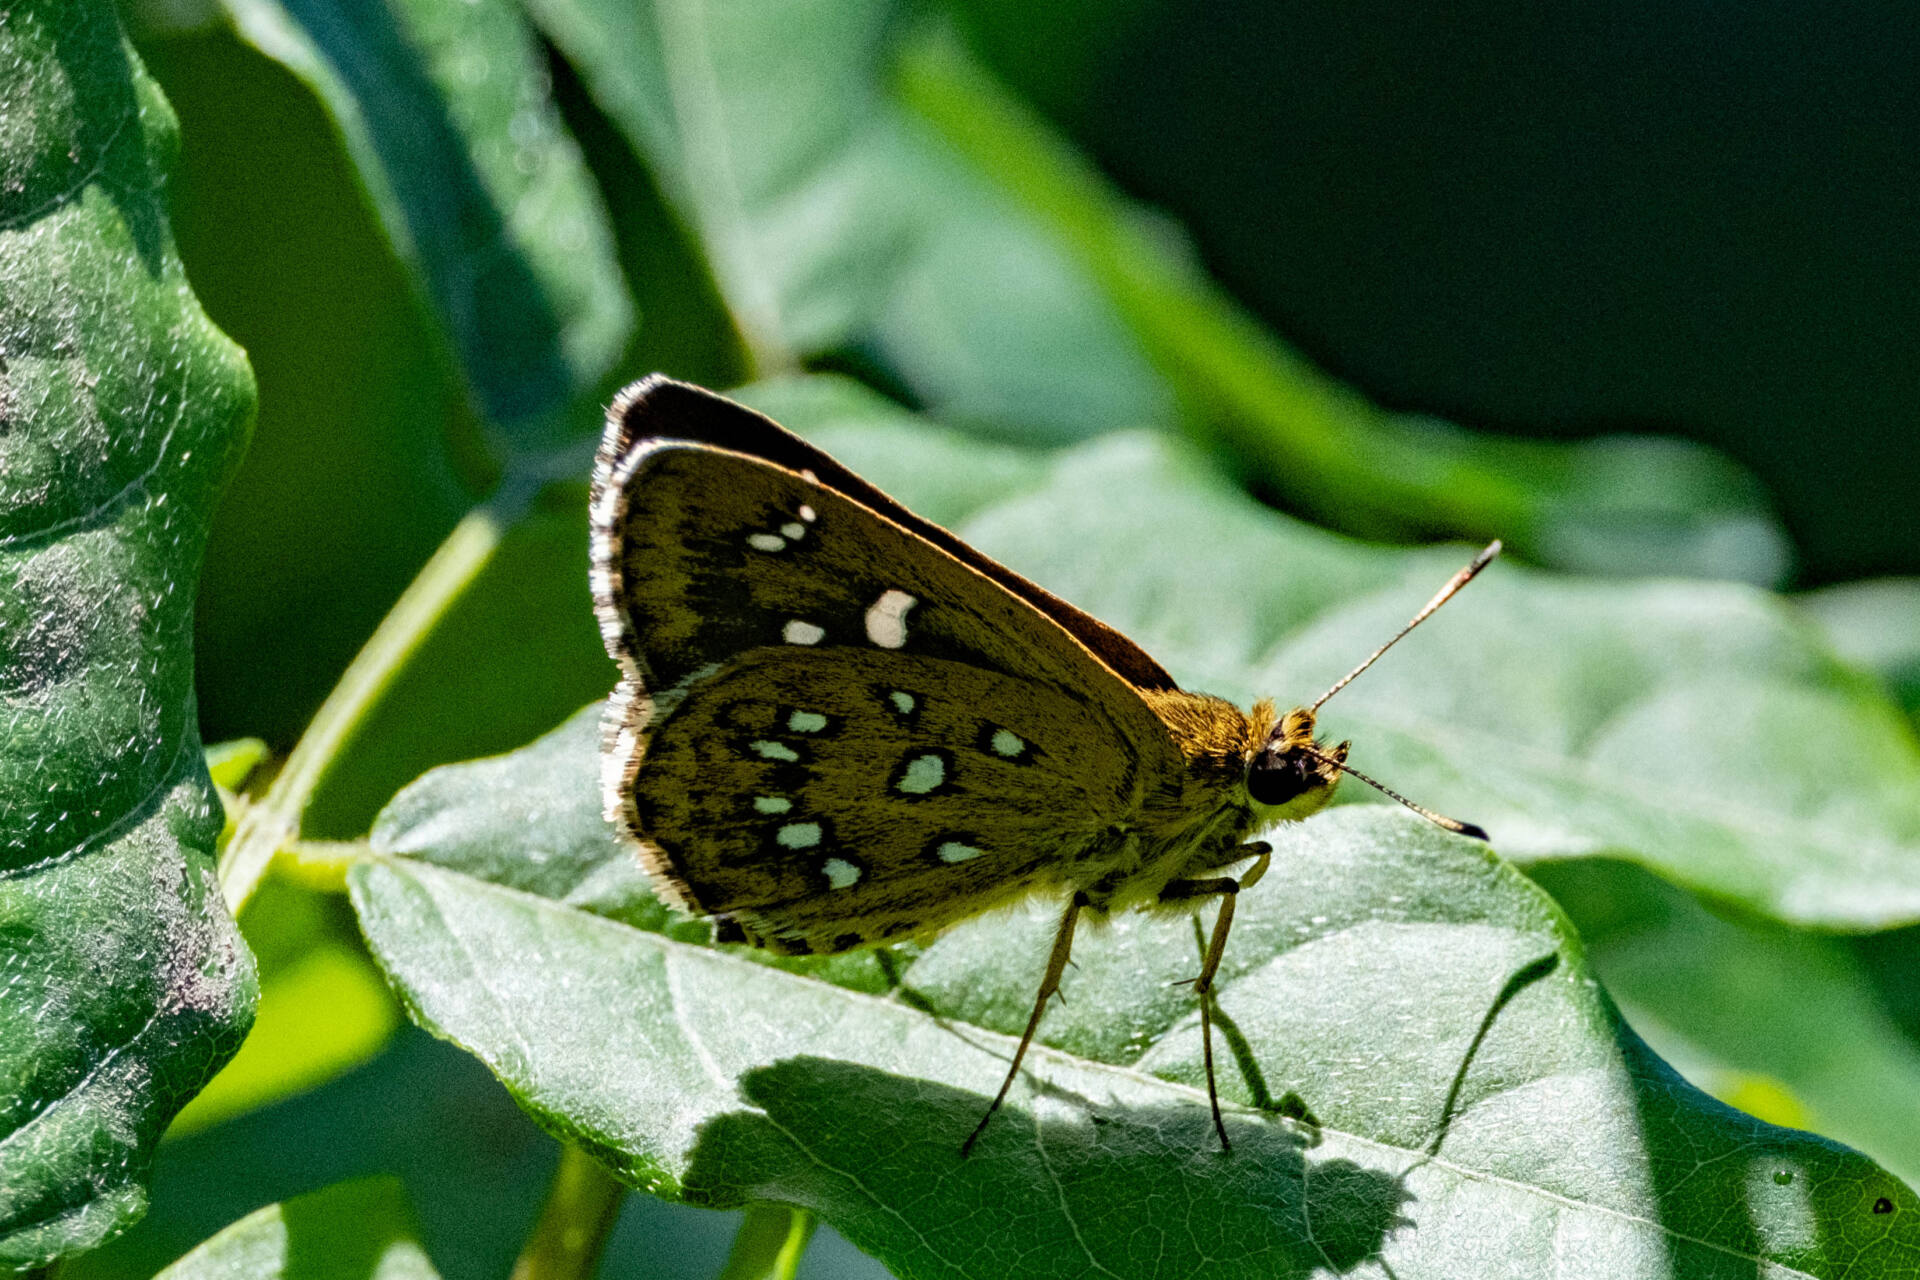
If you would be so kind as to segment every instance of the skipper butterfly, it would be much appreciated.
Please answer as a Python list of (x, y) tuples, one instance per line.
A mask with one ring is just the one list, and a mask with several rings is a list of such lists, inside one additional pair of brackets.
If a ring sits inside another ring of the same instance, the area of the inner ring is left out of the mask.
[[(669, 904), (715, 920), (715, 939), (795, 955), (834, 953), (923, 937), (988, 909), (1038, 892), (1066, 901), (1033, 1011), (1003, 1084), (961, 1151), (969, 1150), (1007, 1094), (1067, 963), (1081, 914), (1220, 903), (1193, 988), (1199, 1003), (1212, 1117), (1223, 1149), (1229, 1145), (1214, 1086), (1211, 997), (1238, 894), (1266, 873), (1271, 851), (1250, 834), (1322, 809), (1344, 772), (1378, 786), (1346, 763), (1349, 746), (1315, 739), (1317, 709), (1482, 569), (1500, 549), (1496, 541), (1452, 579), (1403, 630), (1314, 703), (1279, 714), (1268, 700), (1245, 711), (1220, 698), (1181, 690), (1165, 670), (1126, 637), (921, 518), (770, 419), (713, 393), (656, 375), (627, 388), (612, 405), (592, 484), (592, 585), (602, 635), (622, 674), (602, 734), (605, 806)], [(1447, 829), (1485, 839), (1484, 832), (1387, 794)]]

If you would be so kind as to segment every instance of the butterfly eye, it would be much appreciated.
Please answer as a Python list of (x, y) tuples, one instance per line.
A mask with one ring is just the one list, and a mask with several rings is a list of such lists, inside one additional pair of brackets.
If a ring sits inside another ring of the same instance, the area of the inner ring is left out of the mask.
[(1258, 754), (1250, 767), (1247, 778), (1248, 793), (1255, 802), (1267, 806), (1283, 805), (1318, 786), (1325, 785), (1311, 758), (1302, 753), (1270, 748)]

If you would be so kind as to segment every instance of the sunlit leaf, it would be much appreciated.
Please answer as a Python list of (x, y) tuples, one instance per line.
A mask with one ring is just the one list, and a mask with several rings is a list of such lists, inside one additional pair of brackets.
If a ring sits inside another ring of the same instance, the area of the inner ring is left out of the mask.
[(110, 5), (64, 1), (13, 4), (0, 23), (0, 815), (0, 1249), (0, 1266), (32, 1266), (107, 1238), (143, 1214), (152, 1148), (171, 1117), (236, 1049), (253, 1015), (254, 967), (221, 901), (210, 858), (222, 821), (199, 741), (192, 683), (191, 606), (211, 508), (245, 441), (254, 392), (244, 359), (201, 313), (174, 254), (160, 195), (176, 142), (173, 114), (122, 40)]
[[(1896, 1178), (1835, 1144), (1763, 1125), (1692, 1090), (1617, 1020), (1558, 910), (1487, 852), (1392, 808), (1355, 804), (1278, 833), (1273, 877), (1244, 898), (1224, 974), (1235, 1155), (1211, 1151), (1190, 993), (1173, 985), (1199, 958), (1188, 920), (1126, 915), (1078, 944), (1065, 1005), (1048, 1013), (1039, 1080), (969, 1162), (953, 1154), (1000, 1074), (1010, 1035), (1023, 1025), (1054, 918), (1046, 903), (962, 925), (906, 964), (902, 994), (871, 954), (785, 962), (703, 946), (704, 926), (665, 915), (599, 815), (596, 708), (520, 753), (431, 772), (390, 804), (349, 884), (372, 948), (418, 1021), (479, 1054), (535, 1116), (645, 1188), (702, 1205), (774, 1200), (808, 1207), (902, 1275), (1303, 1271), (1382, 1259), (1397, 1273), (1476, 1275), (1489, 1250), (1533, 1275), (1576, 1238), (1600, 1275), (1837, 1274), (1907, 1248), (1912, 1199)], [(1745, 586), (1587, 581), (1499, 566), (1323, 712), (1328, 731), (1355, 739), (1355, 761), (1423, 800), (1487, 825), (1500, 852), (1542, 864), (1609, 854), (1778, 919), (1857, 929), (1915, 915), (1920, 755), (1901, 719), (1869, 684), (1832, 659), (1793, 607)], [(1453, 552), (1372, 549), (1305, 527), (1251, 503), (1193, 452), (1161, 435), (1120, 434), (1049, 456), (962, 442), (828, 385), (787, 382), (748, 393), (913, 505), (937, 509), (974, 543), (1130, 632), (1193, 688), (1308, 700), (1412, 612), (1459, 562)], [(1756, 727), (1777, 719), (1815, 749), (1784, 757)], [(1000, 494), (965, 478), (975, 464), (1006, 477)], [(1163, 1219), (1115, 1212), (1139, 1204), (1170, 1205)], [(1271, 1113), (1318, 1119), (1304, 1131)]]
[[(1243, 898), (1223, 977), (1223, 1080), (1235, 1150), (1218, 1152), (1206, 1111), (1192, 996), (1167, 981), (1190, 974), (1199, 957), (1190, 921), (1133, 914), (1082, 936), (1064, 1005), (1051, 1013), (1027, 1078), (968, 1160), (957, 1151), (999, 1078), (1044, 959), (1053, 910), (1004, 912), (955, 929), (910, 964), (898, 995), (873, 995), (621, 922), (645, 919), (631, 854), (590, 822), (597, 708), (513, 757), (439, 770), (398, 800), (375, 840), (398, 855), (354, 868), (351, 891), (374, 950), (420, 1022), (480, 1056), (536, 1118), (653, 1193), (716, 1207), (769, 1199), (810, 1208), (899, 1275), (1274, 1275), (1391, 1267), (1393, 1274), (1484, 1276), (1493, 1257), (1516, 1275), (1540, 1274), (1573, 1252), (1595, 1276), (1837, 1275), (1892, 1266), (1914, 1246), (1920, 1199), (1862, 1157), (1824, 1140), (1760, 1124), (1693, 1091), (1625, 1029), (1587, 971), (1579, 945), (1550, 901), (1481, 847), (1388, 809), (1347, 807), (1277, 833), (1274, 877)], [(517, 864), (503, 856), (516, 831), (527, 848)]]
[(1720, 1098), (1773, 1122), (1814, 1130), (1859, 1148), (1912, 1185), (1920, 1184), (1920, 1047), (1881, 1004), (1857, 949), (1860, 942), (1734, 914), (1716, 915), (1690, 896), (1639, 869), (1605, 859), (1536, 865), (1531, 874), (1560, 902), (1579, 929), (1594, 968), (1638, 1031), (1690, 1079)]

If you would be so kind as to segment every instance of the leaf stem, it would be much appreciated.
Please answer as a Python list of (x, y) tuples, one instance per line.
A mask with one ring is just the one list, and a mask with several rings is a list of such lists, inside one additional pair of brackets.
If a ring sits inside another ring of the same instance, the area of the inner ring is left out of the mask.
[(511, 1274), (511, 1280), (585, 1280), (595, 1274), (627, 1189), (598, 1161), (573, 1145), (565, 1145), (540, 1217)]
[(794, 1280), (801, 1260), (817, 1225), (817, 1218), (807, 1210), (796, 1208), (791, 1210), (792, 1224), (786, 1241), (776, 1260), (770, 1280)]
[(299, 837), (301, 819), (314, 793), (362, 723), (437, 624), (491, 560), (506, 529), (526, 503), (496, 499), (476, 507), (463, 518), (411, 582), (347, 668), (302, 735), (262, 799), (245, 810), (220, 860), (219, 879), (229, 908), (237, 915), (265, 874), (276, 852)]
[(726, 1262), (715, 1280), (792, 1280), (817, 1224), (815, 1216), (807, 1210), (782, 1204), (761, 1202), (748, 1205)]

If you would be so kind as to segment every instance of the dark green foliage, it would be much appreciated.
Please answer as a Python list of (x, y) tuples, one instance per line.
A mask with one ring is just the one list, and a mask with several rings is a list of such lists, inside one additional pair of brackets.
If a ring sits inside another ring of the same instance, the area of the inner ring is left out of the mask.
[(13, 4), (0, 25), (0, 996), (0, 1267), (34, 1265), (108, 1237), (144, 1212), (144, 1174), (164, 1125), (237, 1048), (253, 1016), (254, 968), (222, 903), (211, 860), (220, 819), (199, 743), (189, 643), (192, 597), (212, 506), (245, 441), (254, 391), (244, 358), (200, 313), (175, 255), (160, 194), (176, 145), (174, 118), (102, 3)]

